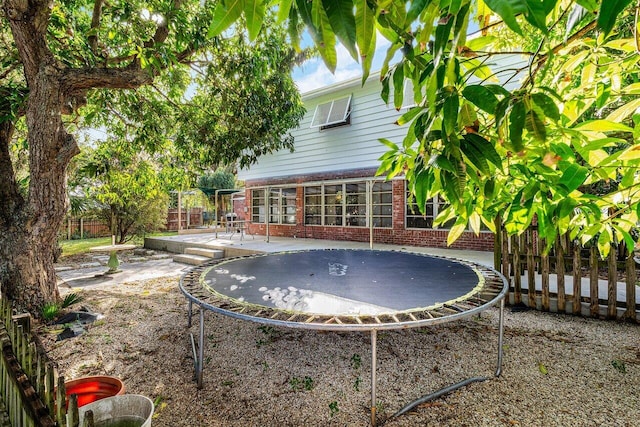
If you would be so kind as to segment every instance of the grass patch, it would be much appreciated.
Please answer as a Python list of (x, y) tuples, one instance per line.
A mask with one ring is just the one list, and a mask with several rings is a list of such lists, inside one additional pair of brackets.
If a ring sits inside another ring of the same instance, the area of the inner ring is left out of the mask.
[[(96, 246), (103, 246), (111, 244), (111, 237), (103, 237), (97, 238), (75, 240), (65, 240), (60, 243), (62, 250), (62, 257), (83, 254), (89, 252), (89, 249)], [(160, 232), (158, 233), (149, 234), (148, 237), (157, 236), (163, 236), (176, 235), (176, 232)], [(136, 236), (130, 243), (142, 246), (144, 239)]]

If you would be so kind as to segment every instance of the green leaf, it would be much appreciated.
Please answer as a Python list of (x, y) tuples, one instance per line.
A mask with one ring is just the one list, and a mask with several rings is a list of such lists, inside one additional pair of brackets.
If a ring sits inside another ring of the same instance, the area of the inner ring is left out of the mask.
[(482, 155), (486, 159), (500, 169), (502, 168), (502, 160), (500, 156), (495, 149), (494, 145), (492, 143), (481, 136), (480, 135), (471, 133), (463, 135), (463, 137), (468, 143), (473, 145)]
[(429, 4), (433, 0), (413, 0), (409, 8), (405, 22), (405, 26), (408, 26), (412, 24)]
[(322, 0), (322, 2), (329, 22), (334, 33), (342, 43), (355, 61), (359, 63), (359, 55), (356, 46), (356, 24), (354, 16), (353, 3), (349, 1)]
[[(328, 69), (333, 73), (337, 65), (336, 40), (335, 34), (332, 29), (328, 16), (320, 0), (312, 2), (311, 16), (313, 23), (318, 30), (319, 40), (316, 40), (316, 46)], [(299, 0), (298, 3), (303, 2), (306, 0)]]
[(540, 362), (538, 364), (538, 368), (541, 374), (546, 375), (548, 375), (548, 370), (544, 364)]
[(574, 128), (581, 131), (598, 131), (603, 132), (614, 131), (633, 132), (633, 129), (623, 124), (614, 122), (607, 120), (589, 120), (576, 125)]
[(636, 112), (640, 107), (640, 98), (636, 98), (613, 111), (605, 119), (614, 122), (620, 122)]
[(492, 10), (501, 17), (504, 22), (511, 30), (520, 35), (523, 35), (520, 27), (516, 19), (516, 15), (527, 12), (527, 5), (525, 0), (484, 0), (485, 4)]
[(536, 106), (540, 108), (546, 117), (548, 117), (557, 122), (560, 118), (559, 110), (557, 105), (552, 98), (545, 94), (541, 93), (533, 93), (531, 97)]
[(598, 26), (604, 33), (605, 38), (615, 25), (617, 16), (631, 3), (631, 0), (607, 0), (602, 2), (598, 15), (597, 24)]
[(546, 16), (548, 12), (546, 4), (540, 2), (540, 0), (525, 0), (526, 4), (526, 8), (525, 17), (527, 21), (537, 28), (541, 30), (545, 35), (548, 31), (546, 25)]
[(412, 120), (419, 114), (423, 111), (423, 108), (419, 107), (412, 107), (405, 113), (396, 121), (396, 124), (400, 126), (410, 122)]
[(285, 19), (290, 16), (291, 6), (293, 2), (293, 0), (280, 0), (278, 7), (278, 11), (277, 20), (280, 23), (284, 22)]
[(392, 76), (393, 80), (393, 86), (394, 106), (398, 111), (402, 107), (404, 91), (404, 70), (400, 63), (398, 64), (395, 69)]
[(546, 139), (546, 128), (543, 122), (538, 115), (535, 110), (531, 109), (527, 111), (526, 116), (525, 124), (526, 128), (534, 137), (537, 141), (544, 142)]
[(444, 102), (443, 109), (443, 124), (445, 133), (449, 135), (454, 135), (457, 131), (457, 126), (459, 106), (459, 101), (458, 94), (454, 92), (448, 95)]
[(249, 39), (253, 41), (257, 36), (261, 28), (264, 19), (265, 11), (265, 4), (264, 0), (243, 0), (244, 4), (244, 11), (246, 22), (247, 27), (249, 35)]
[(597, 244), (599, 252), (602, 257), (606, 257), (609, 253), (610, 249), (611, 249), (612, 237), (610, 230), (606, 227), (604, 227), (600, 234), (598, 238)]
[(519, 101), (514, 104), (509, 115), (509, 140), (514, 151), (518, 152), (522, 151), (524, 147), (522, 138), (522, 134), (525, 126), (526, 116), (526, 109), (523, 102)]
[(626, 149), (619, 155), (618, 159), (621, 160), (636, 160), (640, 159), (640, 144), (636, 144)]
[(463, 233), (466, 229), (466, 221), (462, 220), (461, 222), (461, 217), (459, 217), (455, 225), (451, 228), (447, 237), (447, 245), (449, 246), (453, 244)]
[(208, 37), (214, 37), (219, 35), (228, 28), (239, 18), (243, 10), (243, 0), (228, 0), (224, 2), (222, 1), (218, 3), (214, 11), (213, 18), (208, 30)]
[(389, 149), (394, 151), (398, 151), (399, 149), (398, 145), (387, 139), (383, 138), (379, 138), (379, 141), (389, 148)]
[(363, 59), (363, 63), (365, 62), (364, 57), (370, 53), (371, 43), (375, 44), (375, 10), (370, 8), (367, 0), (356, 0), (356, 14), (355, 18), (356, 34), (356, 39), (360, 53), (360, 55)]
[(440, 64), (440, 61), (447, 45), (448, 44), (452, 26), (455, 20), (452, 16), (448, 16), (445, 23), (439, 24), (436, 28), (435, 34), (433, 55), (434, 57), (434, 64), (437, 68)]
[(486, 175), (490, 175), (489, 167), (486, 159), (478, 149), (471, 143), (468, 142), (461, 144), (460, 149), (467, 158), (471, 164), (473, 164), (482, 174)]
[(571, 163), (563, 172), (563, 174), (559, 181), (559, 184), (563, 185), (568, 191), (570, 193), (575, 190), (583, 184), (589, 172), (587, 168), (579, 165), (575, 163)]
[(496, 107), (498, 103), (498, 100), (491, 90), (482, 85), (470, 85), (463, 88), (462, 94), (466, 99), (482, 110), (490, 114), (495, 114)]

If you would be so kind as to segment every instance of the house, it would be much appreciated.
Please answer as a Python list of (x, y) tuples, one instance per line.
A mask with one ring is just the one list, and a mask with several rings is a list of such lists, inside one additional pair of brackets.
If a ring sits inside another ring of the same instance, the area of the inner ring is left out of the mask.
[[(437, 200), (429, 201), (425, 216), (421, 214), (408, 196), (405, 180), (400, 177), (389, 181), (375, 175), (379, 165), (379, 158), (388, 148), (378, 141), (383, 137), (400, 144), (408, 129), (394, 124), (401, 113), (383, 102), (380, 96), (379, 73), (369, 77), (364, 86), (359, 78), (326, 87), (306, 93), (303, 98), (307, 111), (298, 128), (292, 131), (295, 141), (295, 151), (283, 150), (260, 157), (258, 163), (238, 172), (238, 179), (245, 181), (246, 197), (245, 217), (249, 234), (338, 240), (369, 241), (371, 235), (374, 242), (391, 244), (434, 247), (446, 247), (448, 229), (433, 229), (433, 221), (441, 207)], [(452, 247), (479, 250), (493, 250), (494, 234), (483, 230), (478, 236), (468, 230), (457, 240)]]

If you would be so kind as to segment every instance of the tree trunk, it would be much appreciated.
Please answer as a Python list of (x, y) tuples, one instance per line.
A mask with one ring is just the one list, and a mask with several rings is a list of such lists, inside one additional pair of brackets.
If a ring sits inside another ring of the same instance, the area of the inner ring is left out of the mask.
[(13, 302), (15, 308), (21, 311), (27, 311), (40, 318), (42, 308), (45, 304), (58, 301), (59, 297), (53, 263), (56, 241), (40, 239), (33, 233), (23, 229), (19, 229), (8, 233), (4, 229), (0, 238), (0, 248), (2, 248), (0, 275), (2, 290), (2, 296)]

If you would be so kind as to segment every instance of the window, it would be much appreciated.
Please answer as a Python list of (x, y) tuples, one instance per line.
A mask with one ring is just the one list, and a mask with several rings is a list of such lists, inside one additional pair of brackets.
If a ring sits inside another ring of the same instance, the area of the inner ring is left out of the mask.
[(308, 225), (322, 225), (322, 187), (318, 185), (314, 187), (304, 187), (304, 223)]
[(367, 227), (367, 187), (365, 183), (355, 183), (353, 184), (345, 184), (346, 204), (346, 225), (351, 226), (356, 226)]
[(343, 225), (342, 217), (343, 213), (343, 204), (344, 200), (343, 197), (344, 193), (342, 184), (337, 185), (326, 185), (324, 189), (325, 190), (324, 201), (324, 225), (339, 226)]
[(269, 195), (269, 222), (273, 224), (296, 224), (296, 188), (277, 188), (275, 189), (271, 189)]
[(257, 223), (265, 223), (266, 219), (267, 203), (268, 203), (269, 223), (274, 224), (296, 224), (296, 188), (276, 188), (269, 190), (268, 201), (265, 199), (265, 189), (252, 190), (252, 222)]
[[(306, 225), (344, 226), (355, 227), (367, 227), (369, 215), (368, 208), (368, 187), (366, 181), (334, 184), (327, 184), (305, 187), (304, 208)], [(392, 227), (392, 182), (386, 183), (376, 183), (372, 184), (373, 214), (373, 227)]]
[(350, 123), (351, 103), (351, 94), (348, 97), (337, 99), (326, 103), (320, 104), (316, 107), (310, 128), (318, 128), (325, 129), (344, 125)]
[(252, 197), (251, 201), (252, 211), (252, 223), (265, 223), (265, 190), (252, 190)]
[(374, 182), (372, 190), (373, 227), (392, 227), (392, 214), (393, 210), (392, 189), (392, 182)]
[[(434, 228), (433, 223), (438, 214), (446, 207), (446, 202), (438, 197), (431, 198), (426, 201), (425, 210), (425, 214), (422, 215), (418, 206), (415, 202), (415, 198), (407, 190), (406, 198), (407, 202), (406, 209), (406, 228)], [(445, 229), (449, 229), (455, 224), (455, 220), (451, 220), (446, 223), (440, 225), (436, 228)]]

